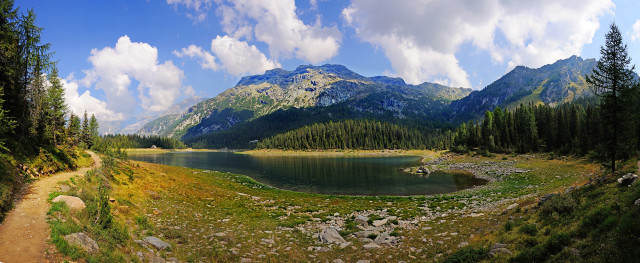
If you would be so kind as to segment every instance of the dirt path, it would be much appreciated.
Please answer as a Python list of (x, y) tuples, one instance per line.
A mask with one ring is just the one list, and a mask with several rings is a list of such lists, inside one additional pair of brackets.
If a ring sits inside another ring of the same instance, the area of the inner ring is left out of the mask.
[(50, 206), (47, 201), (49, 193), (55, 189), (60, 181), (64, 181), (76, 175), (84, 175), (88, 170), (101, 166), (101, 161), (99, 157), (92, 152), (86, 151), (91, 155), (95, 162), (94, 167), (88, 168), (81, 168), (73, 172), (59, 173), (49, 177), (40, 179), (36, 181), (30, 186), (28, 191), (11, 212), (7, 216), (2, 224), (0, 224), (0, 263), (13, 263), (32, 262), (36, 263), (45, 261), (45, 252), (50, 232), (48, 224), (46, 222), (46, 214)]

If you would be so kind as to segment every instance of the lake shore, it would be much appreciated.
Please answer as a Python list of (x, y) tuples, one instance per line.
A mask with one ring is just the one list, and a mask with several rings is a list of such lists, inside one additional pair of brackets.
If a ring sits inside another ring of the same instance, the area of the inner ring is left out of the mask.
[[(254, 261), (331, 261), (339, 259), (349, 262), (360, 260), (383, 261), (440, 261), (463, 246), (492, 244), (499, 241), (494, 233), (499, 233), (517, 206), (523, 214), (535, 208), (538, 200), (544, 194), (563, 191), (570, 186), (583, 182), (593, 175), (597, 167), (577, 159), (563, 160), (548, 160), (543, 157), (531, 158), (524, 156), (486, 158), (477, 156), (455, 155), (443, 160), (443, 165), (472, 164), (482, 166), (489, 162), (529, 171), (505, 175), (503, 180), (491, 182), (485, 186), (446, 194), (407, 196), (344, 196), (313, 194), (274, 189), (263, 185), (244, 175), (131, 161), (120, 163), (119, 170), (132, 172), (115, 174), (111, 197), (115, 200), (112, 209), (117, 220), (126, 224), (135, 241), (151, 234), (160, 238), (172, 245), (171, 252), (161, 252), (161, 257), (183, 261), (216, 261), (237, 262), (250, 259)], [(120, 253), (133, 256), (141, 251), (144, 257), (155, 257), (144, 247), (132, 241)], [(328, 243), (319, 238), (328, 229), (335, 229), (344, 241)], [(90, 187), (94, 182), (79, 182), (79, 189)], [(416, 152), (383, 153), (382, 154), (404, 155)], [(356, 152), (360, 154), (380, 155), (380, 152)], [(307, 154), (346, 154), (342, 153), (302, 153)], [(75, 224), (71, 218), (67, 218), (68, 224)]]

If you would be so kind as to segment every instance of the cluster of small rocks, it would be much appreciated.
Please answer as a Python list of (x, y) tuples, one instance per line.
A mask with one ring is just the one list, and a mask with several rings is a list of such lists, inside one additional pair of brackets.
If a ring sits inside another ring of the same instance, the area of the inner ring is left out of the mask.
[(618, 185), (622, 187), (628, 186), (629, 187), (635, 183), (638, 179), (638, 175), (633, 174), (631, 173), (627, 173), (627, 174), (618, 179)]
[(517, 168), (514, 167), (515, 161), (504, 162), (500, 162), (502, 163), (486, 161), (482, 164), (474, 163), (452, 163), (446, 165), (448, 170), (464, 170), (472, 173), (475, 177), (491, 181), (501, 181), (505, 177), (515, 173), (526, 173), (532, 170)]

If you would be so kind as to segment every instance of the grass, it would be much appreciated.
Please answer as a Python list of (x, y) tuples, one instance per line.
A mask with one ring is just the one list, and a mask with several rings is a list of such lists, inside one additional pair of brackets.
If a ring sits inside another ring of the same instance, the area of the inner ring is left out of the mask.
[[(505, 242), (517, 256), (536, 259), (540, 252), (549, 253), (547, 260), (566, 254), (564, 236), (552, 237), (555, 233), (574, 233), (567, 230), (558, 231), (535, 214), (538, 197), (546, 193), (561, 192), (569, 186), (580, 185), (595, 176), (598, 166), (580, 159), (550, 160), (544, 156), (503, 156), (487, 157), (462, 155), (450, 157), (449, 162), (470, 162), (480, 164), (487, 162), (513, 162), (516, 167), (531, 170), (525, 173), (516, 173), (482, 187), (448, 194), (429, 196), (335, 196), (293, 192), (270, 188), (242, 175), (152, 164), (140, 162), (116, 162), (118, 172), (110, 173), (110, 198), (117, 200), (109, 206), (115, 226), (109, 231), (93, 230), (87, 214), (76, 215), (82, 229), (86, 229), (100, 244), (113, 249), (112, 253), (91, 257), (81, 254), (87, 261), (117, 257), (134, 260), (136, 251), (146, 251), (133, 241), (151, 235), (161, 238), (174, 247), (162, 256), (189, 262), (236, 262), (245, 257), (269, 262), (333, 261), (336, 257), (348, 262), (364, 259), (375, 261), (430, 261), (467, 262), (471, 260), (488, 260), (485, 253), (494, 242)], [(397, 247), (387, 247), (375, 250), (364, 250), (360, 241), (350, 235), (360, 230), (354, 220), (354, 212), (368, 215), (371, 222), (391, 215), (399, 217), (386, 223), (395, 227), (389, 234), (402, 240)], [(339, 234), (354, 244), (343, 249), (334, 246), (326, 252), (315, 251), (314, 247), (328, 245), (318, 244), (314, 235), (322, 230), (324, 224), (330, 224), (337, 218), (344, 220)], [(95, 202), (99, 183), (95, 175), (76, 180), (82, 191), (71, 189), (81, 198)], [(551, 207), (551, 214), (557, 213), (559, 223), (582, 209), (583, 199), (575, 196), (575, 208), (567, 210), (564, 203)], [(609, 211), (616, 211), (614, 207), (606, 207), (583, 224), (599, 224), (607, 220)], [(71, 219), (51, 224), (62, 234), (75, 221)], [(626, 222), (623, 216), (608, 224), (633, 229), (634, 225)], [(401, 220), (416, 221), (414, 227), (405, 229), (397, 228)], [(519, 208), (505, 214), (503, 209), (514, 202), (519, 202)], [(460, 242), (469, 242), (470, 246), (459, 249)], [(68, 255), (73, 259), (74, 251), (69, 250)], [(574, 231), (581, 226), (573, 224)], [(497, 258), (504, 262), (510, 258)], [(583, 235), (594, 235), (588, 231)]]

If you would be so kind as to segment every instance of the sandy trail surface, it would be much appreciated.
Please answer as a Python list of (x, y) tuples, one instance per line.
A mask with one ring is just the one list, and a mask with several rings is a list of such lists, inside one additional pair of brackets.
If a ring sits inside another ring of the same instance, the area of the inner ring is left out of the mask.
[(47, 215), (50, 205), (47, 201), (49, 193), (57, 189), (59, 182), (68, 180), (72, 177), (79, 175), (83, 175), (91, 169), (96, 168), (101, 166), (101, 160), (94, 152), (87, 151), (92, 157), (95, 163), (93, 167), (77, 169), (78, 171), (58, 173), (49, 177), (39, 179), (30, 185), (26, 193), (15, 205), (14, 209), (10, 211), (4, 221), (0, 225), (0, 263), (16, 263), (45, 262), (45, 252), (50, 233), (49, 227), (46, 221)]

